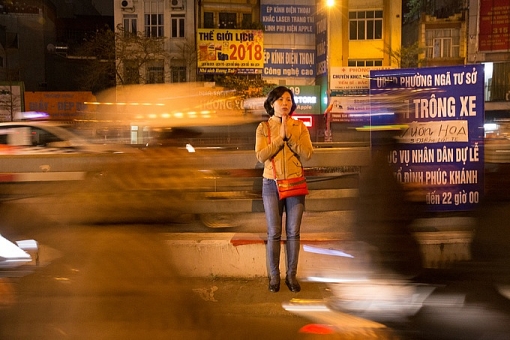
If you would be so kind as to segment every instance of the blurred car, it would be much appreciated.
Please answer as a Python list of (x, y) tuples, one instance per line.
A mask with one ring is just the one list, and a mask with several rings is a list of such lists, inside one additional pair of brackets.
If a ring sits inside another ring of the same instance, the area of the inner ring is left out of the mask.
[(146, 144), (147, 147), (183, 147), (190, 143), (193, 140), (199, 137), (203, 133), (197, 129), (191, 128), (174, 127), (172, 128), (156, 128), (152, 130), (152, 136)]
[(17, 267), (31, 262), (35, 259), (38, 262), (38, 246), (36, 240), (27, 240), (17, 241), (14, 243), (5, 238), (0, 235), (0, 269), (7, 268), (12, 268)]
[(169, 127), (163, 128), (159, 127), (151, 129), (151, 137), (149, 141), (146, 145), (148, 147), (172, 147), (183, 148), (190, 145), (197, 149), (245, 150), (254, 150), (256, 131), (259, 121), (251, 121), (240, 124), (199, 126), (185, 127)]
[(61, 151), (68, 152), (107, 153), (120, 153), (133, 152), (135, 149), (122, 145), (92, 143), (85, 139), (74, 133), (64, 124), (55, 122), (43, 121), (20, 121), (18, 122), (6, 122), (0, 123), (0, 151), (11, 151), (14, 149), (26, 153), (57, 152)]
[(253, 98), (248, 98), (244, 100), (244, 108), (246, 112), (256, 117), (264, 117), (267, 119), (268, 116), (266, 111), (264, 107), (264, 103), (266, 99), (266, 97), (257, 97)]

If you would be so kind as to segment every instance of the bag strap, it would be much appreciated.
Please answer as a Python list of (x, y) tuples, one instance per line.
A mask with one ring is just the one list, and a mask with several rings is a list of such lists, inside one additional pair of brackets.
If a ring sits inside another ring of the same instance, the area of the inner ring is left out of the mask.
[[(271, 158), (271, 159), (273, 167), (273, 172), (274, 180), (277, 181), (277, 179), (275, 165), (274, 157)], [(271, 142), (271, 135), (270, 126), (268, 122), (265, 122), (266, 125), (268, 130), (268, 139), (269, 145)]]

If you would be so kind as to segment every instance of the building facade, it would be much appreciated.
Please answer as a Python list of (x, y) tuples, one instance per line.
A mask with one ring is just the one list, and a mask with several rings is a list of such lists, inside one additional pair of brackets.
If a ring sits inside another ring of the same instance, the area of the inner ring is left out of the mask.
[(128, 59), (124, 59), (120, 68), (125, 75), (137, 73), (129, 83), (167, 83), (190, 82), (196, 80), (195, 16), (196, 6), (195, 1), (185, 0), (114, 0), (114, 23), (116, 28), (121, 28), (126, 35), (133, 34), (139, 34), (147, 38), (159, 38), (163, 46), (164, 54), (157, 56), (146, 62), (143, 68), (133, 66)]
[(55, 41), (55, 9), (51, 3), (46, 1), (28, 1), (22, 4), (5, 2), (0, 8), (0, 81), (24, 81), (26, 90), (35, 91), (45, 87), (47, 83), (46, 67), (48, 62), (47, 53), (47, 45)]
[(198, 73), (201, 80), (208, 81), (214, 81), (216, 75), (241, 74), (248, 79), (260, 76), (263, 65), (263, 49), (264, 37), (259, 25), (259, 1), (255, 0), (241, 1), (237, 0), (231, 1), (210, 1), (204, 0), (197, 3), (196, 14), (197, 21), (196, 38)]
[(486, 0), (469, 0), (469, 16), (466, 18), (468, 27), (467, 36), (467, 63), (485, 63), (485, 101), (486, 121), (491, 121), (503, 118), (510, 118), (510, 2), (503, 0), (488, 1)]
[(391, 56), (401, 48), (402, 7), (400, 2), (385, 0), (374, 0), (358, 1), (340, 0), (326, 10), (330, 19), (331, 39), (331, 67), (398, 67), (398, 61)]
[[(323, 111), (327, 111), (327, 117), (324, 140), (329, 142), (364, 141), (367, 135), (361, 134), (352, 129), (352, 125), (358, 125), (365, 118), (370, 107), (369, 93), (369, 76), (371, 70), (390, 68), (398, 68), (400, 64), (402, 13), (401, 2), (386, 0), (373, 0), (359, 1), (339, 0), (329, 7), (324, 6), (325, 2), (318, 2), (318, 27), (320, 31), (317, 35), (317, 51), (319, 60), (325, 60), (324, 67), (318, 69), (318, 77), (315, 82), (323, 88), (322, 95)], [(324, 44), (324, 48), (319, 47)]]
[(467, 27), (466, 16), (463, 10), (452, 13), (445, 17), (424, 14), (418, 32), (421, 44), (421, 52), (419, 55), (420, 65), (424, 67), (435, 66), (462, 65), (466, 63), (467, 49), (466, 38), (467, 36), (466, 31)]

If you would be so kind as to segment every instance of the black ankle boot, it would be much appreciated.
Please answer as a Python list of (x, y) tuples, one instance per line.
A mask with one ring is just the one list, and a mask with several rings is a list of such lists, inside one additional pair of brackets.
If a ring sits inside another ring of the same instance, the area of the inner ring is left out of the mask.
[(280, 289), (280, 271), (279, 267), (280, 259), (280, 246), (281, 248), (280, 240), (268, 240), (267, 245), (267, 254), (268, 270), (269, 284), (268, 288), (270, 292), (278, 292)]
[(300, 285), (296, 278), (295, 277), (293, 278), (286, 277), (285, 282), (287, 286), (291, 292), (299, 292), (301, 289)]
[(290, 239), (286, 241), (287, 261), (287, 267), (285, 283), (291, 292), (299, 292), (301, 289), (300, 285), (296, 278), (296, 275), (298, 266), (298, 262), (300, 247), (300, 239)]
[(279, 291), (280, 289), (280, 282), (279, 278), (277, 279), (270, 279), (268, 289), (269, 291), (274, 293)]

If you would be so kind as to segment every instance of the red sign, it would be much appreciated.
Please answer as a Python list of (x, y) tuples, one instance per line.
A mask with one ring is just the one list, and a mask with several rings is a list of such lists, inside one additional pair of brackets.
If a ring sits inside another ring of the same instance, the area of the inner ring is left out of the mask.
[(510, 3), (506, 0), (480, 0), (480, 7), (479, 38), (479, 51), (493, 51), (506, 50), (510, 49)]
[(313, 127), (313, 117), (311, 116), (299, 115), (293, 115), (292, 117), (297, 120), (302, 121), (306, 127), (310, 128)]

